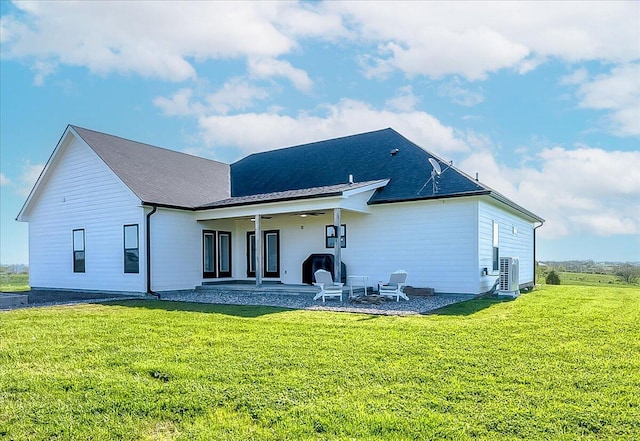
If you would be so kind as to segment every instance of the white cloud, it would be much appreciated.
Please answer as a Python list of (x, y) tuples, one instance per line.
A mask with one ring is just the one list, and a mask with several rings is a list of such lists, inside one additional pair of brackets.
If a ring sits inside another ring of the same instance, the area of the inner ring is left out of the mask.
[(280, 9), (274, 18), (278, 20), (279, 26), (287, 35), (291, 35), (303, 38), (310, 38), (312, 37), (333, 40), (349, 35), (349, 32), (343, 25), (342, 17), (336, 13), (331, 13), (323, 8), (321, 3), (314, 4), (310, 3), (298, 4), (294, 2), (289, 2), (288, 7)]
[(526, 166), (518, 168), (510, 168), (498, 163), (495, 157), (487, 150), (476, 152), (460, 162), (460, 168), (471, 174), (480, 172), (480, 180), (521, 205), (546, 219), (546, 223), (539, 233), (546, 238), (557, 238), (570, 235), (591, 234), (599, 236), (610, 236), (620, 234), (640, 234), (640, 152), (608, 151), (596, 148), (582, 147), (571, 149), (556, 147), (541, 150), (536, 156), (536, 166)]
[(11, 180), (3, 173), (0, 173), (0, 186), (7, 186), (11, 184)]
[(301, 90), (308, 91), (311, 83), (305, 73), (281, 58), (300, 49), (305, 39), (318, 39), (336, 44), (355, 43), (360, 50), (355, 56), (368, 61), (368, 76), (381, 75), (397, 69), (409, 75), (425, 75), (436, 78), (451, 74), (463, 76), (470, 80), (484, 79), (489, 73), (509, 67), (524, 74), (552, 57), (569, 62), (596, 60), (611, 63), (627, 63), (640, 58), (640, 30), (637, 24), (640, 3), (634, 2), (469, 2), (348, 2), (299, 3), (295, 2), (39, 2), (26, 1), (13, 4), (21, 11), (1, 18), (3, 57), (34, 60), (54, 69), (57, 64), (84, 66), (97, 73), (121, 72), (176, 81), (197, 77), (196, 63), (209, 59), (242, 58), (271, 61), (253, 66), (257, 72), (268, 72), (288, 78)]
[(236, 78), (228, 81), (221, 89), (214, 93), (207, 96), (206, 100), (209, 105), (210, 109), (216, 113), (221, 113), (225, 114), (231, 110), (243, 110), (253, 106), (256, 101), (266, 99), (269, 95), (266, 90), (255, 86), (241, 79)]
[(462, 75), (470, 80), (484, 79), (488, 73), (505, 68), (513, 68), (522, 73), (526, 73), (548, 59), (555, 58), (570, 62), (585, 60), (600, 60), (613, 63), (629, 62), (640, 57), (640, 32), (637, 22), (640, 6), (638, 2), (601, 2), (583, 3), (561, 2), (328, 2), (327, 8), (344, 16), (345, 22), (352, 23), (360, 39), (378, 43), (378, 53), (369, 57), (370, 75), (383, 75), (396, 68), (410, 75), (427, 75), (436, 79), (448, 74)]
[(462, 87), (462, 83), (459, 78), (455, 78), (450, 81), (442, 84), (439, 89), (439, 95), (449, 97), (453, 103), (467, 107), (471, 107), (481, 103), (484, 101), (484, 96), (481, 92), (475, 91)]
[[(269, 59), (288, 53), (297, 46), (296, 36), (310, 36), (320, 29), (336, 35), (344, 33), (339, 16), (319, 13), (314, 9), (287, 2), (19, 2), (14, 4), (21, 13), (2, 18), (3, 57), (35, 59), (53, 66), (59, 63), (75, 66), (85, 66), (93, 72), (105, 74), (110, 72), (131, 73), (173, 81), (182, 81), (197, 76), (193, 61), (222, 58), (255, 57)], [(301, 20), (308, 25), (316, 27), (314, 31), (301, 29), (301, 23), (288, 23), (287, 20)], [(303, 83), (299, 72), (292, 72), (287, 73)]]
[(385, 106), (389, 109), (401, 112), (407, 112), (414, 111), (416, 107), (419, 102), (419, 98), (414, 95), (412, 86), (408, 85), (399, 89), (398, 90), (396, 95), (386, 101)]
[(600, 76), (590, 81), (583, 79), (576, 94), (580, 97), (580, 107), (610, 111), (609, 118), (613, 132), (622, 136), (635, 136), (640, 135), (640, 63), (619, 66), (613, 68), (609, 74)]
[(295, 88), (308, 93), (313, 87), (313, 83), (305, 71), (293, 67), (289, 62), (268, 58), (267, 59), (261, 58), (251, 58), (249, 61), (249, 71), (252, 76), (258, 78), (284, 77), (291, 81)]
[(583, 83), (587, 80), (589, 76), (588, 71), (584, 68), (579, 68), (570, 74), (565, 76), (560, 79), (560, 84), (565, 85), (579, 85)]
[(45, 78), (56, 71), (56, 67), (54, 63), (49, 62), (45, 61), (36, 61), (32, 67), (32, 69), (35, 73), (34, 79), (33, 81), (34, 85), (39, 86), (43, 86)]
[(468, 146), (451, 127), (445, 126), (430, 114), (416, 110), (400, 112), (384, 109), (377, 109), (366, 103), (355, 100), (344, 99), (336, 104), (327, 104), (322, 108), (323, 114), (319, 116), (303, 112), (295, 116), (289, 116), (276, 113), (248, 113), (232, 115), (210, 115), (199, 118), (202, 137), (209, 146), (214, 147), (234, 145), (238, 147), (243, 154), (247, 154), (270, 149), (391, 127), (418, 144), (431, 151), (446, 153), (466, 151)]
[(223, 85), (220, 89), (213, 93), (206, 95), (200, 102), (194, 95), (194, 91), (189, 88), (184, 88), (177, 91), (170, 97), (156, 97), (152, 102), (158, 107), (168, 116), (202, 116), (213, 113), (216, 114), (226, 114), (232, 110), (242, 110), (253, 106), (257, 100), (265, 100), (269, 95), (266, 90), (255, 86), (240, 78), (232, 78)]
[(188, 88), (183, 88), (176, 92), (169, 98), (159, 96), (154, 99), (153, 103), (162, 110), (164, 115), (169, 116), (181, 116), (198, 115), (204, 110), (201, 104), (195, 103), (193, 101), (193, 90)]

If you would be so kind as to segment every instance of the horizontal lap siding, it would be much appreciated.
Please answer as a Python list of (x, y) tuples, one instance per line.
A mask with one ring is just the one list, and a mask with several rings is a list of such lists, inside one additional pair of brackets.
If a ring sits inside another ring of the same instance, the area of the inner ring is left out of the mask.
[[(428, 202), (404, 203), (371, 206), (371, 214), (363, 214), (342, 210), (342, 223), (347, 225), (347, 247), (342, 250), (342, 259), (347, 267), (347, 275), (368, 275), (370, 286), (375, 286), (378, 281), (388, 280), (392, 270), (403, 269), (409, 272), (408, 284), (417, 287), (433, 287), (439, 292), (456, 293), (476, 293), (478, 284), (476, 222), (477, 203), (472, 201)], [(325, 248), (325, 226), (333, 223), (333, 211), (329, 210), (322, 215), (302, 218), (298, 216), (275, 216), (271, 219), (262, 219), (261, 226), (263, 230), (280, 229), (281, 253), (281, 280), (285, 283), (302, 283), (302, 263), (311, 253), (333, 253), (333, 248)], [(246, 231), (253, 231), (253, 223), (248, 220), (237, 220), (234, 232), (234, 277), (246, 278)], [(215, 223), (206, 223), (214, 228)]]
[[(281, 275), (284, 281), (291, 281), (286, 283), (302, 283), (302, 264), (310, 254), (333, 254), (333, 248), (329, 249), (325, 248), (325, 225), (333, 225), (333, 210), (328, 210), (325, 215), (302, 218), (298, 216), (291, 216), (284, 219), (282, 225), (284, 227), (280, 234), (281, 248), (284, 252), (281, 255)], [(264, 228), (268, 228), (268, 224)]]
[(151, 243), (151, 263), (152, 291), (191, 289), (202, 282), (202, 227), (195, 219), (195, 214), (191, 212), (165, 209), (159, 209), (150, 219)]
[[(445, 201), (401, 203), (371, 206), (371, 215), (342, 210), (342, 223), (347, 225), (347, 247), (342, 250), (342, 260), (346, 264), (348, 275), (368, 275), (370, 287), (380, 281), (387, 280), (393, 270), (402, 269), (409, 271), (408, 285), (435, 288), (437, 292), (456, 293), (478, 293), (477, 238), (477, 201), (472, 200), (458, 201)], [(280, 230), (280, 280), (285, 283), (298, 284), (302, 282), (302, 264), (310, 254), (321, 253), (333, 254), (333, 248), (325, 248), (325, 226), (333, 223), (333, 210), (327, 210), (324, 214), (317, 216), (277, 215), (261, 221), (261, 230)], [(184, 263), (192, 259), (197, 260), (197, 269), (201, 272), (201, 231), (205, 229), (233, 231), (233, 277), (246, 278), (246, 233), (253, 230), (253, 223), (248, 219), (235, 220), (232, 229), (229, 221), (210, 221), (198, 223), (197, 256), (184, 259)], [(155, 234), (157, 226), (153, 223), (152, 230)], [(184, 275), (190, 272), (183, 268)], [(191, 255), (185, 248), (184, 253)]]
[[(533, 282), (533, 224), (525, 220), (511, 212), (496, 205), (481, 201), (479, 205), (479, 247), (480, 267), (487, 267), (491, 274), (493, 245), (492, 238), (492, 222), (496, 221), (499, 225), (499, 257), (519, 257), (520, 285)], [(486, 291), (491, 288), (498, 274), (481, 278), (481, 291)], [(514, 227), (518, 230), (514, 233)]]
[(368, 275), (372, 282), (388, 280), (390, 273), (401, 268), (409, 273), (408, 284), (412, 286), (434, 288), (437, 292), (456, 293), (474, 293), (477, 288), (476, 257), (476, 205), (473, 201), (444, 201), (405, 203), (372, 206), (372, 214), (362, 216), (352, 215), (353, 221), (349, 223), (349, 247), (343, 255), (345, 262), (351, 261), (349, 273)]
[[(139, 206), (140, 202), (128, 189), (86, 145), (72, 138), (70, 143), (62, 153), (58, 163), (53, 165), (52, 172), (44, 186), (29, 217), (30, 267), (30, 284), (34, 287), (140, 292), (144, 290), (143, 210)], [(124, 224), (139, 224), (140, 274), (124, 274), (123, 228)], [(85, 229), (86, 273), (73, 273), (72, 233), (74, 229)]]

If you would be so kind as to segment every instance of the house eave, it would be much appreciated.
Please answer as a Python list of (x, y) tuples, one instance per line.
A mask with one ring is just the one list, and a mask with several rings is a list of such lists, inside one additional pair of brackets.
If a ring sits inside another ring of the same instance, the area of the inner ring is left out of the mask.
[(492, 190), (481, 190), (477, 191), (442, 195), (436, 195), (411, 198), (399, 198), (379, 199), (368, 202), (369, 205), (390, 204), (394, 203), (422, 201), (447, 199), (467, 197), (478, 196), (487, 196), (507, 206), (533, 221), (536, 222), (544, 223), (545, 220), (528, 210), (515, 203), (499, 193)]
[(394, 203), (411, 202), (429, 200), (435, 200), (456, 198), (474, 196), (488, 195), (491, 192), (487, 190), (481, 190), (479, 191), (469, 192), (440, 195), (424, 196), (405, 198), (397, 198), (379, 199), (367, 202), (369, 205), (390, 204)]
[(542, 218), (512, 201), (507, 198), (501, 194), (492, 190), (490, 193), (490, 197), (497, 201), (498, 201), (517, 211), (518, 212), (536, 222), (544, 223), (545, 219)]
[(160, 208), (171, 209), (187, 211), (195, 211), (195, 207), (182, 206), (163, 203), (159, 203), (150, 201), (142, 201), (141, 204), (142, 206), (151, 207), (156, 206), (154, 207)]

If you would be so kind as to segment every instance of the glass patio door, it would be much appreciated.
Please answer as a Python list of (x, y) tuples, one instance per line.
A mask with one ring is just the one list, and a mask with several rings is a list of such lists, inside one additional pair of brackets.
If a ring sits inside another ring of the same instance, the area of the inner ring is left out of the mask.
[(231, 232), (218, 232), (218, 277), (231, 277)]
[[(263, 276), (269, 278), (275, 278), (280, 277), (280, 263), (279, 256), (280, 252), (279, 245), (279, 230), (263, 231)], [(256, 265), (255, 242), (255, 232), (247, 232), (247, 277), (256, 277)]]
[(204, 230), (203, 233), (203, 278), (208, 278), (231, 277), (231, 232)]

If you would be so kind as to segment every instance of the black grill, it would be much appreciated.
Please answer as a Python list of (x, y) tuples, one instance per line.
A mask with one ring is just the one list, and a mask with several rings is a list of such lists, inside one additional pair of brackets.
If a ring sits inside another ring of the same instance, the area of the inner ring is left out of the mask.
[[(314, 280), (314, 274), (318, 269), (323, 269), (331, 273), (332, 277), (334, 277), (334, 254), (312, 254), (302, 263), (302, 282), (306, 284), (313, 284)], [(346, 284), (346, 267), (343, 261), (341, 264), (341, 282)]]

